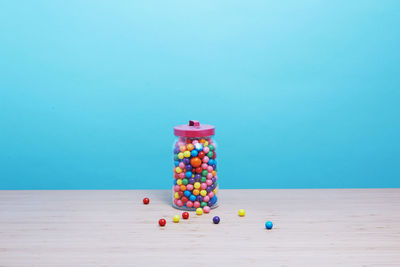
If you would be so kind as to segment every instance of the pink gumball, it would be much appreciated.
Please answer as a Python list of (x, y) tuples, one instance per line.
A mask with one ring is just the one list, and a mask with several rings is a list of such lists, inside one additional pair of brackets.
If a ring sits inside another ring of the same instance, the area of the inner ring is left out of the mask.
[(207, 171), (211, 173), (213, 171), (213, 167), (212, 166), (208, 166), (207, 169)]
[(175, 185), (174, 187), (174, 191), (177, 192), (180, 190), (180, 186), (179, 185)]
[(177, 199), (174, 199), (174, 203), (176, 206), (177, 202)]
[(203, 201), (208, 202), (209, 202), (210, 199), (208, 195), (207, 194), (204, 198), (203, 196)]
[(212, 173), (208, 173), (206, 177), (207, 179), (211, 179), (213, 177)]
[(181, 172), (183, 173), (179, 173), (178, 175), (180, 179), (186, 178), (185, 177), (185, 173)]
[(191, 184), (188, 184), (186, 187), (187, 190), (192, 191), (194, 188), (195, 187)]
[(180, 162), (179, 165), (180, 168), (183, 169), (185, 168), (185, 164), (182, 162)]
[(208, 153), (210, 151), (209, 147), (205, 146), (203, 149), (203, 151), (204, 153)]
[(214, 192), (211, 192), (207, 195), (211, 198), (214, 197)]
[(207, 188), (207, 184), (205, 183), (201, 183), (201, 187), (199, 187), (203, 190), (205, 190)]
[[(213, 183), (211, 179), (210, 179), (206, 180), (206, 182), (207, 186), (211, 186)], [(178, 190), (176, 191), (179, 191), (179, 187), (178, 185)]]
[(204, 208), (203, 206), (203, 212), (205, 213), (209, 213), (211, 209), (210, 208), (209, 206), (205, 206)]
[(192, 144), (197, 144), (198, 142), (198, 140), (194, 139), (196, 140), (193, 140)]
[(189, 208), (193, 207), (193, 202), (191, 201), (187, 201), (186, 204), (187, 207)]
[(199, 201), (195, 201), (193, 205), (195, 209), (196, 208), (199, 208), (200, 206), (200, 202)]
[(180, 140), (177, 144), (178, 148), (179, 147), (183, 145), (185, 145), (185, 143), (181, 141)]
[(208, 165), (205, 163), (204, 163), (201, 165), (202, 169), (207, 169)]
[(208, 163), (209, 161), (209, 157), (205, 156), (204, 156), (202, 160), (204, 163)]
[(183, 204), (182, 200), (177, 200), (177, 203), (176, 203), (179, 207), (183, 206)]

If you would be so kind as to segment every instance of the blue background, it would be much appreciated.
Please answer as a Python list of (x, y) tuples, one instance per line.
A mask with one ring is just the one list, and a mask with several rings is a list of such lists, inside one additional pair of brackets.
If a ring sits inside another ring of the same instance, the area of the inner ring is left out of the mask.
[(170, 188), (172, 179), (172, 126), (194, 119), (216, 126), (221, 187), (229, 188), (400, 187), (399, 133), (400, 97), (400, 1), (162, 1), (1, 1), (0, 9), (0, 189), (101, 189)]

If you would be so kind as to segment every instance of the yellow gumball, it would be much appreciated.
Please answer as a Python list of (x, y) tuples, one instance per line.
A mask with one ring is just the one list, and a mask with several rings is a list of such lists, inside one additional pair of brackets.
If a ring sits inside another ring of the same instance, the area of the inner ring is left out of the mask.
[(240, 209), (238, 212), (238, 215), (241, 217), (245, 216), (245, 210), (244, 209)]
[(178, 156), (179, 159), (183, 159), (184, 158), (184, 154), (183, 153), (179, 153)]
[(180, 220), (180, 216), (178, 215), (174, 215), (173, 217), (173, 221), (174, 223), (178, 223)]
[(180, 193), (176, 192), (175, 191), (174, 196), (177, 200), (178, 199), (180, 198), (179, 194)]
[(217, 195), (218, 190), (216, 187), (213, 191), (215, 195), (216, 193)]
[(194, 188), (199, 189), (201, 185), (199, 182), (195, 182), (194, 184)]
[(203, 209), (201, 208), (197, 208), (196, 211), (197, 216), (198, 215), (202, 215), (203, 213)]
[(177, 179), (177, 185), (182, 185), (182, 179)]
[(207, 191), (205, 190), (201, 190), (200, 193), (201, 196), (205, 197), (207, 195)]
[(182, 172), (182, 169), (180, 167), (176, 167), (175, 170), (176, 174), (177, 172), (178, 174)]
[(204, 146), (208, 146), (209, 142), (208, 144), (208, 141), (205, 141), (204, 144)]
[[(191, 152), (190, 151), (186, 151), (183, 153), (184, 157), (189, 158), (191, 156)], [(179, 157), (179, 156), (178, 155), (178, 157)]]

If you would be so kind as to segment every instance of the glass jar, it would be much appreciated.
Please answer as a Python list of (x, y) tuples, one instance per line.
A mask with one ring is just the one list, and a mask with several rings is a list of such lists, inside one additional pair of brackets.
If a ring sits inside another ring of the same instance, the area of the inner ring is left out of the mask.
[(178, 209), (191, 211), (202, 208), (205, 213), (218, 206), (218, 197), (217, 199), (218, 184), (216, 154), (216, 143), (214, 139), (215, 127), (211, 125), (202, 125), (197, 121), (189, 121), (189, 125), (180, 125), (174, 127), (174, 135), (177, 137), (173, 146), (174, 159), (173, 178), (173, 196), (172, 206)]

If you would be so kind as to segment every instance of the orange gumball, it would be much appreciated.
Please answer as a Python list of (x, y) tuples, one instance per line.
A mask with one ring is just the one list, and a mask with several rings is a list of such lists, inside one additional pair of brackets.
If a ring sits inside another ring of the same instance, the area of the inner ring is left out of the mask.
[(185, 145), (181, 145), (180, 147), (180, 151), (183, 152), (186, 150), (186, 146)]
[(190, 162), (192, 166), (196, 168), (200, 166), (202, 164), (202, 160), (198, 157), (193, 157), (195, 158), (192, 158)]
[(188, 150), (191, 151), (194, 149), (194, 145), (192, 144), (188, 144), (187, 147)]
[(180, 188), (181, 191), (185, 191), (186, 190), (186, 186), (185, 185), (181, 185)]
[(193, 191), (193, 195), (197, 196), (198, 194), (199, 196), (200, 191), (198, 189), (194, 189)]
[(206, 140), (203, 138), (202, 139), (201, 138), (199, 142), (203, 144), (204, 144)]

